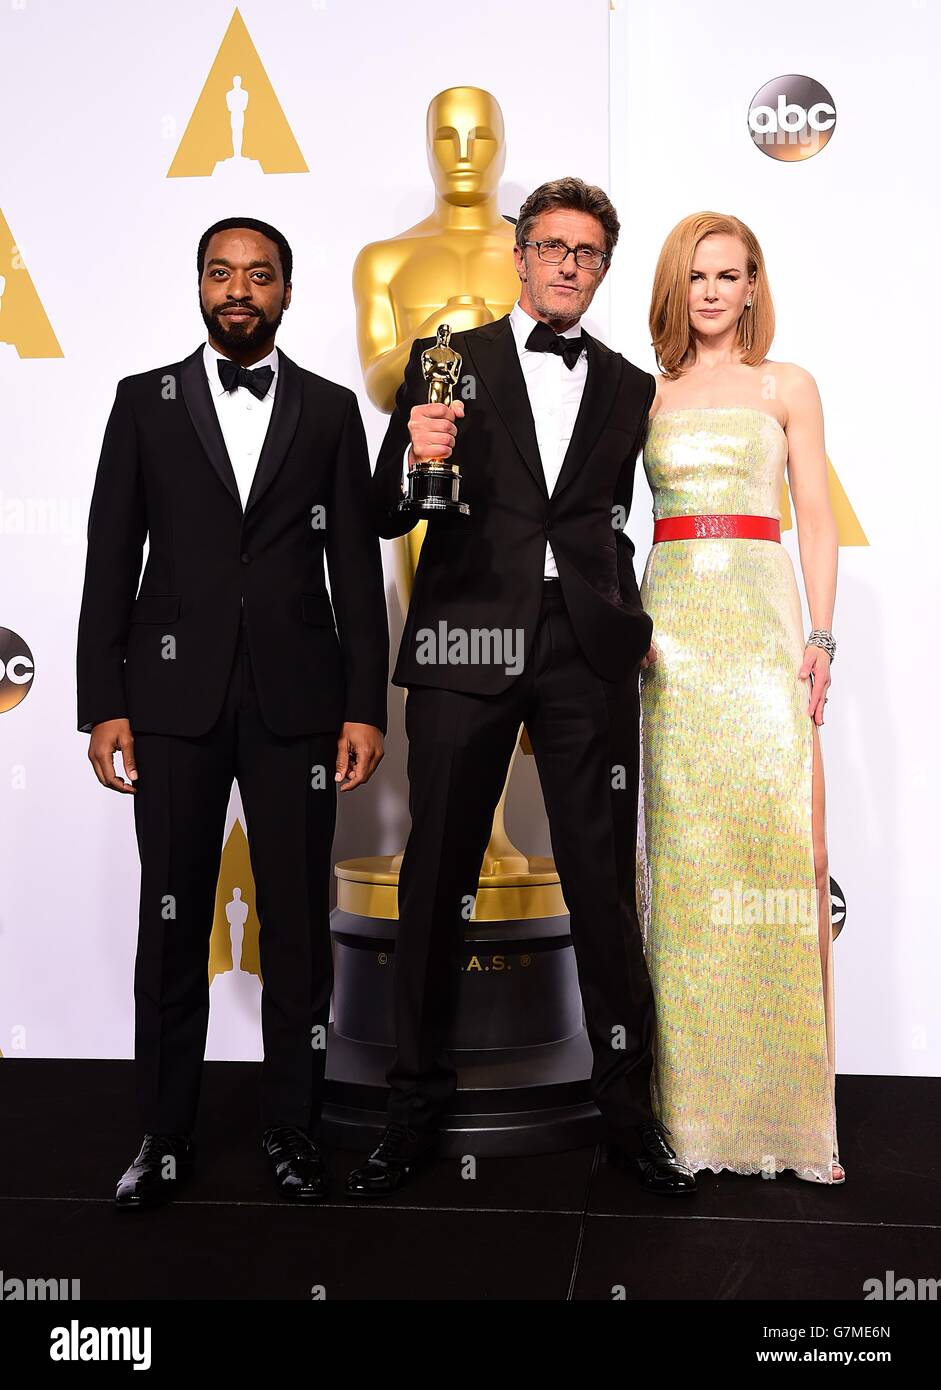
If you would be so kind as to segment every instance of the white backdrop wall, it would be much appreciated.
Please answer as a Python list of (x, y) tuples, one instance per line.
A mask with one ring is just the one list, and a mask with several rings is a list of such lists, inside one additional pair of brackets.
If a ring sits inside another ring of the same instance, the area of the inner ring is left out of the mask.
[[(3, 1055), (125, 1057), (133, 1051), (133, 978), (139, 875), (131, 800), (99, 788), (85, 756), (88, 738), (75, 732), (74, 647), (84, 565), (84, 530), (101, 439), (118, 378), (189, 354), (205, 336), (198, 310), (195, 257), (200, 232), (222, 216), (250, 214), (279, 226), (294, 250), (293, 299), (277, 341), (295, 361), (357, 390), (374, 451), (386, 423), (366, 399), (356, 350), (351, 271), (362, 245), (400, 232), (431, 212), (434, 194), (425, 153), (425, 114), (431, 97), (451, 85), (477, 85), (496, 95), (504, 114), (508, 147), (500, 209), (513, 216), (531, 187), (571, 169), (603, 184), (608, 172), (608, 13), (606, 0), (582, 4), (575, 23), (567, 0), (541, 0), (537, 24), (530, 5), (493, 0), (431, 14), (424, 0), (306, 0), (246, 0), (238, 6), (309, 173), (166, 177), (235, 10), (232, 0), (167, 0), (158, 7), (121, 0), (26, 0), (23, 8), (0, 7), (2, 169), (0, 207), (61, 347), (62, 358), (22, 358), (0, 338), (0, 623), (28, 642), (37, 670), (27, 699), (0, 717), (0, 1045)], [(370, 785), (340, 800), (335, 858), (398, 851), (408, 831), (402, 691), (392, 687), (387, 758)], [(237, 970), (214, 978), (208, 1057), (260, 1057), (258, 979)], [(510, 821), (530, 853), (548, 853), (548, 835), (532, 759), (519, 759)], [(575, 120), (552, 121), (522, 63), (546, 74), (546, 92), (557, 84), (562, 34), (566, 59), (584, 86)], [(17, 527), (16, 508), (46, 499), (54, 503), (55, 524), (41, 533)], [(387, 552), (390, 622), (395, 643), (402, 625)], [(606, 303), (599, 299), (593, 324), (607, 335)], [(241, 809), (234, 793), (226, 833)]]
[[(848, 925), (836, 948), (840, 1070), (936, 1075), (941, 1057), (935, 1013), (938, 949), (931, 908), (934, 656), (922, 606), (933, 583), (929, 509), (937, 494), (937, 446), (930, 434), (929, 262), (938, 204), (916, 131), (927, 116), (930, 53), (939, 36), (937, 7), (818, 5), (796, 40), (770, 11), (721, 0), (716, 5), (560, 0), (507, 0), (429, 14), (424, 2), (247, 0), (239, 8), (308, 172), (166, 177), (235, 9), (230, 0), (191, 5), (27, 0), (0, 11), (2, 157), (0, 211), (11, 232), (0, 269), (9, 281), (17, 246), (63, 356), (22, 356), (5, 338), (0, 300), (0, 623), (30, 644), (37, 672), (26, 700), (0, 716), (0, 1043), (4, 1055), (129, 1057), (132, 1051), (138, 870), (131, 803), (97, 787), (75, 727), (74, 644), (84, 562), (84, 528), (103, 428), (119, 377), (185, 356), (203, 339), (193, 264), (199, 233), (217, 218), (243, 212), (279, 225), (295, 249), (294, 298), (278, 341), (297, 362), (357, 389), (374, 450), (385, 422), (367, 403), (356, 356), (350, 274), (359, 247), (417, 222), (433, 205), (424, 149), (424, 110), (437, 90), (464, 82), (491, 90), (504, 108), (508, 153), (500, 206), (511, 215), (536, 183), (569, 171), (611, 186), (625, 232), (589, 327), (653, 371), (645, 319), (652, 271), (663, 236), (680, 216), (701, 206), (733, 210), (756, 229), (767, 253), (780, 324), (773, 356), (798, 361), (816, 375), (826, 407), (828, 449), (871, 545), (843, 551), (837, 625), (840, 648), (825, 735), (832, 868), (847, 896)], [(748, 140), (744, 119), (750, 97), (770, 77), (795, 70), (815, 76), (833, 91), (839, 114), (834, 140), (817, 158), (791, 168), (764, 157)], [(387, 759), (370, 786), (341, 801), (335, 858), (399, 850), (408, 832), (401, 692), (391, 687)], [(257, 979), (237, 971), (214, 978), (208, 1057), (260, 1056)], [(510, 832), (529, 853), (549, 852), (533, 760), (518, 758), (509, 805)], [(641, 563), (650, 538), (649, 497), (641, 479), (630, 527)], [(393, 644), (401, 628), (387, 555)], [(897, 68), (886, 57), (889, 13)], [(228, 822), (241, 815), (234, 792)]]
[[(925, 139), (941, 41), (941, 9), (934, 3), (900, 4), (830, 0), (792, 12), (739, 0), (631, 0), (613, 13), (611, 36), (612, 193), (625, 228), (612, 278), (612, 340), (635, 362), (655, 372), (647, 322), (653, 271), (666, 234), (685, 214), (707, 209), (735, 213), (753, 229), (763, 246), (778, 318), (771, 359), (798, 363), (814, 375), (823, 399), (827, 452), (870, 544), (841, 548), (834, 631), (838, 644), (823, 739), (831, 871), (846, 896), (847, 923), (835, 947), (837, 1070), (854, 1073), (936, 1075), (941, 1069), (938, 1005), (941, 957), (935, 884), (938, 772), (937, 542), (933, 521), (941, 496), (936, 418), (937, 354), (933, 306), (941, 200), (934, 158)], [(768, 157), (751, 142), (747, 125), (748, 104), (766, 82), (785, 74), (805, 74), (822, 83), (834, 98), (838, 121), (828, 145), (810, 159), (791, 164)], [(630, 527), (640, 560), (650, 548), (650, 497), (640, 466)], [(797, 568), (795, 531), (784, 536)]]

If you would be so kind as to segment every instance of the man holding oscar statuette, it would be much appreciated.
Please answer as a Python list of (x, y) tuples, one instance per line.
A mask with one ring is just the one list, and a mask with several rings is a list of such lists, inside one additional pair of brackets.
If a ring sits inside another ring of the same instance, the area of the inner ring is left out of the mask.
[[(668, 1196), (692, 1193), (696, 1180), (677, 1161), (650, 1103), (653, 1001), (635, 906), (634, 862), (623, 850), (636, 839), (638, 780), (638, 671), (651, 646), (652, 622), (641, 608), (632, 562), (633, 546), (621, 529), (630, 509), (635, 464), (655, 392), (655, 380), (583, 331), (579, 325), (607, 271), (620, 228), (616, 212), (603, 191), (572, 177), (541, 186), (524, 202), (516, 227), (514, 257), (520, 283), (519, 301), (508, 315), (465, 331), (439, 333), (439, 343), (460, 359), (460, 375), (439, 399), (429, 338), (414, 341), (373, 478), (374, 524), (384, 538), (405, 534), (423, 517), (428, 523), (392, 682), (406, 687), (411, 829), (399, 876), (399, 918), (394, 971), (396, 1057), (390, 1069), (388, 1123), (375, 1150), (347, 1179), (348, 1194), (366, 1198), (395, 1192), (435, 1151), (457, 1080), (445, 1047), (455, 1008), (467, 915), (520, 723), (525, 722), (536, 758), (547, 810), (553, 853), (567, 905), (593, 1062), (590, 1089), (607, 1127), (609, 1161), (639, 1177), (647, 1190)], [(450, 463), (455, 471), (442, 490), (439, 470)]]

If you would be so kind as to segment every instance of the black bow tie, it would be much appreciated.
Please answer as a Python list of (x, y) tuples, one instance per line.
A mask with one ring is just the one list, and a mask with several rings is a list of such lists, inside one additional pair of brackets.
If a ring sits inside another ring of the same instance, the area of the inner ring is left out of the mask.
[(556, 334), (546, 322), (538, 322), (527, 339), (525, 345), (528, 351), (553, 353), (562, 356), (566, 366), (569, 370), (573, 369), (583, 349), (583, 337), (581, 333), (577, 336), (565, 337)]
[(232, 392), (240, 386), (244, 386), (260, 400), (267, 396), (274, 374), (273, 368), (269, 366), (252, 369), (242, 367), (231, 359), (219, 358), (218, 363), (218, 371), (221, 382), (227, 392)]

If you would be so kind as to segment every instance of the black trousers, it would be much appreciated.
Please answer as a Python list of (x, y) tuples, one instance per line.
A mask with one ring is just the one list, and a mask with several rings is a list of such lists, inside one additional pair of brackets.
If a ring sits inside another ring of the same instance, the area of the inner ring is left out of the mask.
[(525, 722), (532, 743), (549, 822), (552, 849), (567, 904), (588, 1035), (593, 1052), (592, 1093), (612, 1135), (636, 1150), (639, 1128), (652, 1118), (650, 1091), (654, 1005), (635, 905), (635, 850), (637, 829), (639, 713), (637, 670), (621, 684), (602, 681), (585, 662), (568, 618), (559, 581), (543, 581), (542, 610), (528, 666), (503, 694), (484, 697), (426, 687), (410, 686), (406, 702), (411, 828), (399, 875), (399, 920), (394, 961), (396, 1056), (387, 1076), (390, 1086), (389, 1119), (419, 1131), (439, 1125), (456, 1090), (456, 1072), (444, 1047), (455, 1010), (466, 921), (461, 909), (477, 892), (479, 872), (520, 723)]
[(329, 889), (336, 810), (335, 764), (338, 732), (286, 739), (269, 731), (259, 711), (244, 623), (222, 711), (211, 731), (195, 739), (145, 733), (134, 736), (138, 773), (135, 820), (141, 863), (139, 933), (135, 972), (135, 1070), (140, 1119), (146, 1132), (190, 1133), (195, 1125), (209, 1014), (208, 956), (226, 813), (233, 779), (238, 781), (245, 815), (259, 921), (264, 1055), (261, 1076), (261, 1126), (290, 1125), (307, 1129), (319, 1122), (325, 1064), (325, 1045), (333, 978), (329, 922)]

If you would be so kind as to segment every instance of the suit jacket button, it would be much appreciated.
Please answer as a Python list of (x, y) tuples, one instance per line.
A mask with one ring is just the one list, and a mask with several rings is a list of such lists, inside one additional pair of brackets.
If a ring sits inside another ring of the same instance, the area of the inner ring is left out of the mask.
[(240, 559), (241, 559), (241, 563), (246, 565), (251, 563), (251, 556), (247, 553), (242, 553)]

